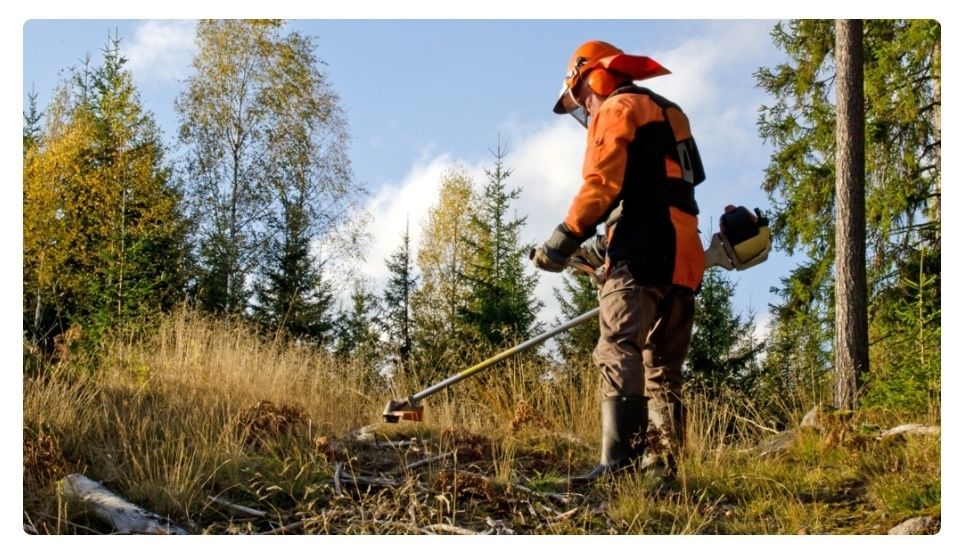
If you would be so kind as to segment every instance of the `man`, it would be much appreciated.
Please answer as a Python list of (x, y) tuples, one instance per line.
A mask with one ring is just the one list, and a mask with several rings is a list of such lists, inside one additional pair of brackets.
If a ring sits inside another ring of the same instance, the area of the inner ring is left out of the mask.
[(584, 256), (580, 247), (604, 222), (604, 266), (607, 277), (600, 293), (600, 339), (592, 356), (601, 373), (602, 449), (600, 463), (593, 471), (573, 481), (591, 481), (604, 474), (632, 466), (647, 452), (643, 464), (667, 477), (675, 474), (677, 456), (684, 440), (685, 416), (680, 394), (682, 382), (681, 368), (688, 350), (693, 322), (694, 293), (700, 286), (704, 270), (704, 251), (697, 231), (698, 211), (693, 188), (706, 178), (686, 116), (675, 103), (636, 85), (632, 82), (670, 73), (648, 57), (628, 55), (608, 43), (591, 41), (579, 46), (570, 60), (564, 86), (553, 112), (573, 114), (588, 130), (582, 185), (563, 222), (534, 254), (534, 263), (543, 270), (562, 272), (572, 255)]

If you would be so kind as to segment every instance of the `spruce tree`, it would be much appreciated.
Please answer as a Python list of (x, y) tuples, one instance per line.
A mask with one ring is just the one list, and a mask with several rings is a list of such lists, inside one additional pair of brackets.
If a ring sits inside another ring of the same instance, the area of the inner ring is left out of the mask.
[(49, 349), (52, 338), (78, 322), (92, 341), (101, 330), (120, 327), (178, 303), (182, 298), (187, 261), (186, 224), (181, 212), (181, 196), (171, 181), (171, 169), (164, 161), (164, 149), (152, 115), (144, 110), (120, 50), (119, 36), (109, 38), (100, 67), (85, 66), (72, 71), (69, 81), (60, 85), (47, 109), (46, 123), (24, 158), (24, 320), (26, 333)]
[(413, 347), (413, 324), (411, 304), (411, 298), (417, 288), (417, 278), (413, 273), (408, 222), (401, 237), (401, 243), (385, 263), (390, 275), (383, 294), (384, 308), (384, 321), (388, 338), (389, 347), (400, 364), (408, 363)]
[(694, 327), (685, 366), (688, 380), (695, 386), (703, 388), (708, 394), (715, 394), (724, 386), (748, 392), (756, 379), (756, 359), (762, 348), (762, 344), (756, 344), (753, 339), (754, 325), (751, 315), (745, 319), (733, 311), (732, 298), (735, 292), (735, 285), (717, 269), (706, 271), (700, 292), (696, 297)]
[[(559, 353), (564, 363), (562, 369), (566, 377), (578, 386), (584, 377), (595, 374), (592, 362), (592, 353), (598, 342), (600, 334), (598, 320), (592, 319), (559, 335), (555, 339)], [(564, 275), (562, 277), (562, 290), (554, 289), (554, 296), (558, 302), (563, 320), (556, 319), (554, 324), (559, 325), (599, 306), (599, 294), (596, 286), (587, 275)]]
[(486, 343), (495, 346), (529, 337), (534, 328), (537, 313), (542, 303), (533, 296), (539, 275), (527, 271), (527, 255), (531, 246), (520, 242), (519, 233), (525, 223), (526, 217), (511, 217), (509, 212), (510, 204), (519, 197), (520, 189), (507, 189), (506, 181), (513, 171), (505, 166), (506, 148), (499, 144), (494, 152), (494, 168), (486, 170), (487, 182), (478, 198), (476, 210), (471, 214), (469, 235), (467, 242), (474, 254), (463, 270), (471, 292), (460, 314), (465, 324)]
[(365, 285), (360, 284), (355, 287), (350, 297), (351, 304), (349, 309), (340, 313), (338, 318), (334, 351), (337, 355), (356, 359), (374, 369), (377, 362), (383, 358), (379, 335), (379, 330), (382, 325), (380, 312), (379, 299), (367, 289)]

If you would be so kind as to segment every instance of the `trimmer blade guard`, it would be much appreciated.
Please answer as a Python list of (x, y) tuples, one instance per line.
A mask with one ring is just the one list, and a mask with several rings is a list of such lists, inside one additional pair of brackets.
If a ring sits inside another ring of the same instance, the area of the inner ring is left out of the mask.
[(384, 410), (383, 416), (386, 423), (397, 423), (401, 420), (406, 420), (418, 422), (423, 420), (423, 405), (412, 404), (409, 399), (402, 399), (389, 401)]

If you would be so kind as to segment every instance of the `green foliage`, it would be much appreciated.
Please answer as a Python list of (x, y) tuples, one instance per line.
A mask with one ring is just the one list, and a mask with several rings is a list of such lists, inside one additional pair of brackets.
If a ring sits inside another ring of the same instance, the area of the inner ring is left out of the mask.
[[(292, 337), (319, 345), (328, 344), (333, 327), (333, 296), (331, 284), (323, 277), (323, 265), (317, 265), (309, 252), (310, 242), (294, 223), (277, 230), (281, 238), (270, 238), (265, 265), (261, 279), (255, 286), (257, 303), (253, 308), (254, 319), (267, 331), (284, 333)], [(286, 215), (291, 215), (293, 211), (287, 211)]]
[(471, 227), (469, 223), (474, 209), (473, 180), (463, 168), (454, 168), (443, 174), (436, 203), (429, 211), (417, 257), (417, 264), (422, 276), (422, 285), (410, 298), (415, 323), (413, 343), (416, 361), (423, 380), (430, 380), (437, 367), (447, 366), (460, 357), (459, 350), (466, 341), (467, 331), (459, 315), (466, 306), (471, 292), (464, 273), (473, 256), (473, 251), (469, 246)]
[(412, 316), (411, 299), (417, 288), (417, 279), (413, 272), (408, 223), (401, 237), (401, 244), (385, 262), (390, 275), (383, 294), (384, 310), (384, 320), (390, 350), (395, 354), (395, 360), (401, 364), (407, 363), (413, 350), (413, 330), (414, 322)]
[(380, 307), (378, 298), (361, 285), (357, 285), (350, 297), (352, 303), (349, 311), (339, 313), (336, 325), (336, 339), (334, 345), (334, 352), (341, 357), (351, 357), (370, 366), (383, 357), (380, 343), (379, 330), (383, 325)]
[[(577, 380), (594, 373), (591, 359), (592, 353), (599, 339), (599, 321), (594, 319), (571, 329), (555, 338), (559, 353), (564, 363), (564, 369), (568, 372), (568, 376)], [(564, 320), (555, 319), (555, 324), (559, 325), (597, 307), (599, 302), (597, 286), (585, 275), (568, 275), (562, 274), (563, 290), (554, 289), (554, 296), (558, 302)]]
[(27, 111), (23, 113), (24, 118), (23, 133), (23, 154), (26, 158), (26, 153), (36, 146), (42, 135), (42, 124), (41, 126), (42, 113), (39, 109), (37, 102), (38, 94), (34, 88), (28, 95), (28, 102)]
[(763, 343), (757, 343), (754, 338), (754, 325), (751, 315), (745, 320), (733, 312), (732, 299), (736, 286), (719, 270), (710, 270), (705, 273), (700, 293), (696, 296), (695, 317), (694, 327), (685, 366), (691, 384), (715, 395), (724, 386), (743, 391), (751, 389), (758, 374), (757, 356), (763, 349)]
[(109, 38), (102, 66), (72, 70), (70, 82), (61, 84), (47, 110), (47, 119), (42, 131), (37, 130), (37, 111), (31, 106), (25, 130), (24, 193), (24, 328), (29, 338), (49, 352), (55, 337), (77, 323), (84, 328), (83, 336), (92, 344), (105, 329), (126, 325), (159, 310), (171, 308), (181, 297), (188, 260), (186, 241), (187, 226), (181, 212), (181, 196), (170, 180), (171, 169), (163, 162), (164, 149), (151, 114), (142, 108), (130, 72), (123, 68), (126, 61), (119, 53), (120, 38)]
[[(755, 75), (760, 86), (773, 95), (774, 103), (760, 107), (759, 134), (775, 148), (763, 184), (773, 206), (772, 226), (778, 247), (790, 254), (802, 252), (810, 259), (796, 268), (778, 291), (784, 303), (776, 307), (770, 353), (771, 365), (794, 381), (830, 364), (832, 285), (835, 138), (833, 22), (826, 20), (794, 20), (776, 25), (771, 38), (789, 57), (789, 61), (774, 68), (760, 68)], [(902, 289), (923, 251), (938, 257), (940, 220), (940, 26), (933, 20), (866, 20), (864, 27), (864, 88), (866, 107), (866, 241), (871, 336), (883, 336), (898, 332), (893, 314), (899, 309), (893, 291)], [(872, 390), (879, 391), (878, 378), (898, 379), (904, 374), (880, 363), (895, 356), (887, 349), (894, 341), (872, 338), (871, 368), (878, 373), (872, 377)], [(928, 279), (927, 297), (938, 297), (938, 280)], [(927, 364), (925, 380), (937, 379), (932, 366)], [(927, 336), (933, 331), (923, 323)]]
[(533, 296), (538, 279), (537, 275), (528, 273), (526, 260), (530, 245), (520, 243), (519, 233), (525, 223), (525, 217), (509, 220), (509, 204), (519, 197), (520, 189), (507, 190), (506, 182), (512, 171), (503, 164), (508, 151), (499, 144), (494, 154), (494, 168), (486, 170), (487, 183), (479, 197), (469, 220), (470, 231), (464, 241), (472, 251), (463, 273), (469, 292), (466, 302), (458, 314), (470, 332), (484, 342), (495, 347), (528, 338), (534, 329), (536, 314), (542, 304)]
[[(315, 53), (315, 41), (295, 33), (282, 33), (282, 22), (271, 20), (204, 20), (197, 27), (198, 50), (193, 62), (194, 72), (175, 105), (180, 117), (179, 141), (185, 152), (183, 169), (190, 186), (193, 211), (198, 222), (197, 240), (202, 264), (196, 291), (202, 306), (209, 311), (244, 312), (249, 304), (251, 278), (259, 280), (260, 290), (272, 290), (257, 306), (273, 321), (305, 319), (307, 313), (289, 313), (288, 309), (314, 309), (306, 296), (270, 305), (269, 298), (314, 294), (316, 270), (300, 268), (299, 261), (279, 262), (288, 254), (300, 258), (303, 245), (324, 237), (338, 225), (359, 189), (354, 186), (346, 151), (348, 136), (344, 118)], [(271, 274), (260, 274), (266, 260), (275, 264), (264, 271)], [(309, 254), (309, 263), (317, 263)]]
[(928, 260), (924, 251), (920, 251), (918, 262), (904, 267), (905, 274), (897, 285), (884, 290), (882, 299), (875, 310), (872, 343), (877, 367), (867, 380), (867, 394), (863, 406), (886, 406), (902, 412), (925, 413), (930, 405), (938, 408), (940, 402), (941, 354), (941, 312), (940, 259), (936, 253)]

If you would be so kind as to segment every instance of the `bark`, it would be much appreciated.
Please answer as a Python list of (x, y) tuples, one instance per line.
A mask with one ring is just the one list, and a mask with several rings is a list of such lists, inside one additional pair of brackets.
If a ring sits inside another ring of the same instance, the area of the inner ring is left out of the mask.
[(865, 238), (865, 191), (863, 69), (863, 24), (861, 20), (837, 20), (836, 25), (836, 154), (835, 295), (835, 367), (836, 371), (835, 404), (838, 409), (854, 409), (861, 377), (869, 370)]
[[(934, 100), (933, 104), (935, 139), (935, 163), (936, 179), (934, 183), (934, 192), (932, 199), (934, 206), (936, 233), (936, 241), (940, 241), (941, 231), (941, 75), (935, 75), (933, 82)], [(933, 55), (933, 63), (940, 58), (940, 42), (937, 41), (934, 48)]]
[(188, 532), (160, 516), (128, 502), (115, 494), (97, 482), (79, 474), (72, 474), (64, 477), (62, 488), (65, 494), (78, 500), (91, 507), (97, 516), (113, 525), (119, 533), (140, 534), (187, 534)]

